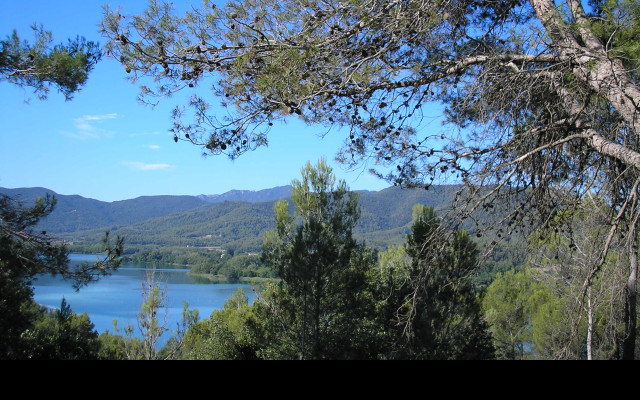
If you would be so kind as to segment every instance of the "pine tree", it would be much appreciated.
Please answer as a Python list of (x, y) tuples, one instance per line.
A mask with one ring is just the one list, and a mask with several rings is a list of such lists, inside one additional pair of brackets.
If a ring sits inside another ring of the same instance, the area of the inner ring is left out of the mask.
[(301, 359), (352, 358), (366, 357), (361, 346), (365, 342), (363, 325), (369, 316), (367, 297), (368, 272), (375, 262), (375, 255), (354, 239), (352, 233), (359, 216), (358, 199), (356, 194), (348, 190), (344, 182), (336, 183), (331, 168), (322, 159), (315, 168), (309, 163), (302, 171), (302, 181), (294, 181), (292, 197), (294, 205), (294, 215), (289, 214), (289, 204), (283, 200), (275, 205), (277, 230), (266, 235), (263, 248), (262, 260), (273, 268), (282, 280), (281, 286), (266, 300), (274, 311), (272, 316), (283, 319), (286, 330), (282, 330), (283, 340), (291, 344), (289, 358), (296, 356)]
[[(478, 249), (465, 231), (458, 232), (447, 241), (448, 235), (442, 230), (439, 219), (432, 208), (416, 204), (414, 208), (414, 220), (404, 251), (395, 251), (395, 263), (383, 263), (382, 267), (387, 277), (393, 277), (385, 287), (387, 300), (383, 308), (386, 315), (395, 315), (394, 323), (390, 323), (393, 344), (388, 357), (395, 358), (424, 359), (493, 359), (494, 352), (490, 334), (482, 312), (480, 299), (468, 277), (477, 267)], [(404, 256), (405, 262), (396, 262)]]
[(102, 56), (102, 51), (97, 43), (89, 41), (82, 37), (71, 39), (65, 44), (52, 45), (53, 39), (51, 32), (47, 31), (41, 26), (32, 26), (35, 40), (32, 44), (22, 40), (16, 30), (4, 40), (0, 40), (0, 81), (4, 80), (18, 86), (32, 88), (41, 100), (47, 98), (51, 86), (59, 90), (68, 101), (85, 84), (91, 71), (100, 60)]

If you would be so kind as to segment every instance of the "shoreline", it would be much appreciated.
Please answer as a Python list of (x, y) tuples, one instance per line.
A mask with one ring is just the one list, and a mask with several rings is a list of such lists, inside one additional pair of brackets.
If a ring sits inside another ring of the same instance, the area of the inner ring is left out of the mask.
[(230, 281), (226, 276), (222, 275), (214, 275), (210, 274), (200, 273), (187, 272), (187, 275), (190, 276), (207, 280), (211, 283), (228, 284), (241, 284), (258, 285), (267, 282), (276, 282), (279, 280), (275, 278), (249, 277), (241, 277), (236, 281)]

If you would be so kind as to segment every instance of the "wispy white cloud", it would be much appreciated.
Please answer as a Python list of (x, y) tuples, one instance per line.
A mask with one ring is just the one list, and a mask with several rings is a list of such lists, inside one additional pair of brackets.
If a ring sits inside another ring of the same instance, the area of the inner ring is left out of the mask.
[(110, 113), (112, 114), (99, 115), (93, 116), (87, 115), (81, 118), (82, 120), (91, 121), (99, 121), (107, 119), (114, 119), (118, 118), (118, 114), (114, 113)]
[(148, 148), (154, 150), (159, 150), (160, 148), (160, 146), (158, 145), (149, 145)]
[(128, 166), (133, 170), (140, 171), (152, 171), (173, 168), (173, 166), (168, 164), (150, 164), (139, 162), (124, 162), (121, 164)]
[(112, 132), (99, 127), (96, 125), (102, 121), (115, 119), (119, 117), (115, 112), (110, 114), (98, 115), (86, 115), (82, 117), (73, 119), (72, 121), (74, 125), (74, 130), (70, 132), (68, 130), (62, 133), (66, 135), (78, 139), (97, 139), (112, 134)]

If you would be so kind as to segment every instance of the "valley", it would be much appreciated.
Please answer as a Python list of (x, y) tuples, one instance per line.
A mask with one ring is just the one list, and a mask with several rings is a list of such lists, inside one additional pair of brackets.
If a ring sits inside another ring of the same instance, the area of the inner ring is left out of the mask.
[[(55, 196), (58, 202), (53, 213), (41, 221), (39, 228), (70, 244), (84, 246), (99, 243), (105, 232), (126, 237), (126, 245), (183, 246), (209, 248), (232, 247), (242, 252), (255, 252), (260, 250), (263, 233), (275, 228), (273, 207), (276, 201), (290, 196), (291, 186), (286, 186), (259, 191), (234, 191), (221, 195), (177, 196), (150, 196), (115, 202), (104, 202), (75, 195), (60, 195), (49, 189), (39, 188), (8, 189), (0, 187), (0, 192), (30, 205), (39, 196)], [(413, 205), (418, 203), (441, 209), (451, 202), (457, 186), (439, 186), (430, 191), (397, 188), (393, 187), (377, 192), (360, 192), (361, 217), (355, 235), (372, 247), (383, 250), (390, 246), (402, 243), (411, 223)]]
[[(62, 195), (45, 188), (0, 189), (0, 192), (29, 205), (39, 196), (54, 196), (58, 201), (54, 211), (40, 222), (36, 229), (48, 232), (76, 253), (99, 253), (105, 232), (109, 232), (111, 237), (125, 237), (124, 259), (128, 261), (189, 266), (194, 274), (205, 274), (221, 281), (236, 281), (242, 278), (272, 278), (272, 272), (258, 261), (264, 234), (275, 229), (274, 205), (280, 198), (290, 200), (291, 186), (286, 186), (259, 191), (236, 190), (220, 195), (174, 196), (147, 196), (115, 202), (104, 202), (75, 195)], [(394, 246), (403, 245), (412, 223), (412, 209), (415, 204), (430, 206), (440, 213), (444, 212), (451, 203), (459, 186), (433, 186), (430, 191), (392, 187), (377, 192), (359, 191), (361, 215), (353, 236), (368, 247), (383, 252)], [(520, 265), (526, 257), (526, 246), (522, 238), (510, 238), (499, 243), (476, 274), (476, 284), (487, 285), (496, 273), (506, 271)], [(494, 238), (486, 236), (475, 240), (481, 248)], [(486, 214), (481, 218), (492, 218), (492, 214)]]

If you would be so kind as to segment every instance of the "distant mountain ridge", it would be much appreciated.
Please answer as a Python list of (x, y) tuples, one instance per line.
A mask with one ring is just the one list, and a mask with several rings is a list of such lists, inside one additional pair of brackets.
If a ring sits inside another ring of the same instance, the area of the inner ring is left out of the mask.
[(0, 193), (11, 197), (21, 202), (26, 206), (31, 206), (36, 199), (47, 195), (54, 196), (58, 201), (52, 214), (41, 221), (39, 227), (52, 233), (68, 233), (99, 228), (114, 228), (133, 224), (153, 218), (191, 210), (208, 206), (206, 202), (194, 196), (145, 196), (134, 199), (111, 202), (105, 202), (76, 195), (61, 195), (49, 189), (43, 188), (25, 188), (9, 189), (0, 187)]
[[(74, 195), (61, 195), (44, 188), (0, 189), (0, 193), (19, 199), (28, 205), (39, 196), (53, 195), (59, 200), (53, 213), (42, 221), (38, 227), (64, 240), (78, 244), (98, 243), (105, 231), (125, 237), (125, 243), (133, 245), (184, 246), (208, 247), (215, 246), (231, 246), (241, 251), (255, 251), (260, 249), (264, 232), (275, 229), (275, 217), (273, 206), (276, 200), (291, 198), (291, 185), (258, 191), (234, 190), (221, 195), (179, 196), (147, 196), (109, 203)], [(415, 189), (411, 190), (393, 187), (377, 192), (359, 191), (361, 211), (361, 217), (355, 233), (359, 240), (365, 240), (367, 244), (380, 249), (403, 242), (411, 226), (413, 206), (418, 203), (441, 209), (450, 205), (458, 186), (438, 186), (429, 191)]]
[(250, 190), (233, 190), (223, 194), (205, 195), (203, 194), (196, 196), (205, 201), (216, 204), (217, 203), (221, 203), (227, 201), (241, 201), (253, 203), (267, 202), (289, 197), (291, 196), (292, 186), (289, 185), (256, 191)]

